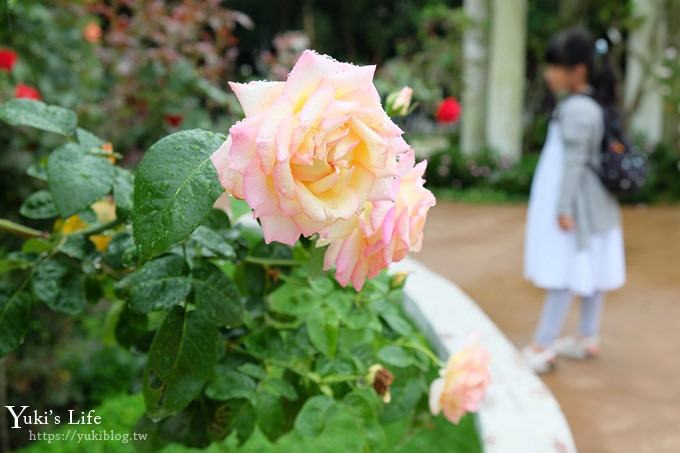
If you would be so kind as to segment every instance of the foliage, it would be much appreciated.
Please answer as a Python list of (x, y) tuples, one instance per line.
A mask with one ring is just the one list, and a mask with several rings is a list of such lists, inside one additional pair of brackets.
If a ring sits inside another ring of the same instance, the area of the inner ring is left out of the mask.
[[(476, 433), (475, 418), (470, 415), (463, 418), (457, 429), (451, 429), (451, 425), (442, 417), (433, 417), (423, 414), (418, 420), (417, 427), (411, 429), (411, 421), (406, 419), (384, 425), (388, 444), (394, 446), (390, 451), (402, 453), (415, 453), (420, 451), (441, 450), (475, 453), (483, 451)], [(234, 432), (221, 442), (215, 443), (200, 451), (213, 452), (232, 451), (237, 450), (245, 452), (290, 451), (329, 451), (348, 452), (347, 439), (353, 440), (356, 435), (355, 423), (339, 414), (325, 424), (322, 432), (315, 440), (311, 440), (294, 430), (286, 434), (273, 444), (258, 431), (247, 444), (239, 449), (237, 436)], [(96, 409), (96, 413), (102, 417), (102, 424), (99, 429), (124, 435), (134, 432), (136, 420), (144, 413), (144, 405), (140, 395), (113, 397)], [(132, 435), (126, 440), (92, 441), (85, 440), (76, 446), (72, 443), (39, 441), (20, 451), (25, 453), (42, 452), (47, 448), (56, 452), (126, 452), (131, 451)], [(166, 453), (197, 451), (177, 444), (171, 444), (161, 450)], [(86, 425), (75, 426), (76, 433), (86, 435), (93, 429)], [(66, 435), (68, 429), (63, 427), (56, 430), (51, 434)]]
[[(127, 150), (147, 147), (164, 133), (182, 123), (189, 127), (211, 127), (230, 118), (230, 109), (238, 113), (238, 108), (224, 90), (222, 81), (232, 76), (237, 53), (233, 31), (237, 26), (252, 27), (249, 18), (241, 13), (221, 7), (217, 1), (203, 2), (135, 2), (113, 3), (100, 1), (87, 3), (59, 1), (50, 7), (34, 2), (3, 2), (2, 15), (3, 26), (0, 35), (2, 43), (18, 52), (19, 62), (13, 74), (17, 81), (36, 85), (44, 100), (76, 109), (83, 124), (109, 137), (116, 147)], [(7, 98), (9, 94), (0, 81), (0, 96)], [(40, 35), (44, 40), (26, 39)]]
[[(142, 392), (145, 412), (133, 429), (150, 436), (136, 447), (152, 452), (174, 443), (199, 449), (226, 440), (247, 450), (267, 448), (320, 448), (381, 451), (398, 442), (410, 446), (411, 430), (433, 423), (425, 416), (427, 377), (433, 377), (438, 360), (401, 310), (401, 279), (383, 274), (367, 283), (361, 292), (343, 288), (321, 270), (322, 251), (307, 240), (293, 247), (264, 243), (259, 230), (233, 224), (234, 217), (211, 207), (221, 193), (209, 156), (225, 137), (198, 129), (179, 132), (162, 139), (149, 149), (135, 174), (115, 165), (115, 156), (105, 150), (105, 141), (69, 122), (66, 128), (63, 111), (36, 101), (11, 101), (0, 106), (0, 118), (11, 125), (36, 127), (65, 135), (65, 142), (30, 172), (42, 185), (22, 209), (33, 226), (2, 220), (1, 229), (26, 238), (19, 250), (8, 253), (0, 261), (3, 276), (0, 309), (0, 346), (7, 355), (41, 326), (31, 321), (35, 313), (53, 312), (88, 322), (94, 309), (104, 314), (103, 337), (108, 343), (95, 348), (100, 357), (91, 356), (92, 367), (70, 368), (84, 357), (74, 351), (61, 360), (87, 394), (81, 399), (92, 402), (135, 388)], [(395, 381), (389, 389), (374, 387), (368, 368), (378, 363), (390, 370)], [(23, 357), (32, 355), (32, 339), (19, 348)], [(117, 372), (122, 377), (118, 386), (108, 380)], [(402, 423), (402, 431), (390, 431), (392, 423)], [(135, 357), (145, 369), (140, 378)], [(87, 383), (100, 379), (100, 383), (88, 389)], [(55, 219), (52, 231), (42, 229)], [(468, 427), (459, 436), (470, 439)]]
[(456, 145), (434, 153), (428, 157), (428, 166), (426, 174), (426, 179), (430, 187), (445, 190), (441, 193), (456, 199), (461, 199), (470, 201), (487, 199), (501, 201), (523, 200), (528, 198), (533, 173), (537, 163), (537, 154), (526, 154), (518, 163), (511, 165), (495, 158), (490, 151), (486, 151), (475, 157), (465, 157)]
[[(455, 145), (435, 152), (429, 156), (426, 174), (427, 185), (439, 195), (449, 199), (470, 202), (509, 202), (524, 201), (528, 199), (533, 176), (539, 157), (539, 153), (525, 153), (520, 161), (510, 166), (505, 165), (503, 161), (493, 157), (491, 152), (487, 151), (475, 157), (465, 157)], [(649, 177), (647, 185), (637, 193), (622, 199), (623, 203), (642, 203), (677, 202), (680, 198), (680, 153), (666, 144), (660, 144), (654, 148), (648, 149)]]
[[(418, 100), (429, 114), (433, 115), (438, 103), (447, 96), (458, 95), (462, 92), (462, 81), (460, 77), (462, 70), (462, 49), (451, 44), (455, 42), (461, 42), (465, 23), (465, 18), (461, 8), (451, 8), (440, 2), (426, 7), (414, 14), (414, 22), (419, 24), (418, 31), (410, 35), (402, 35), (398, 42), (396, 56), (385, 63), (380, 72), (379, 88), (384, 94), (396, 90), (403, 86), (409, 86), (413, 88)], [(420, 68), (415, 73), (412, 68)]]

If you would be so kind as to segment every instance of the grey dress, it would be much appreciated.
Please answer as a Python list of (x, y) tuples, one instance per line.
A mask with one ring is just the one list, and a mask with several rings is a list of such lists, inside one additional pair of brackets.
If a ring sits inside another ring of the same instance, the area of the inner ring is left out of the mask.
[(557, 107), (555, 114), (558, 122), (564, 146), (564, 163), (558, 201), (558, 213), (571, 216), (575, 220), (579, 247), (587, 247), (589, 237), (593, 234), (604, 232), (620, 225), (620, 212), (617, 200), (603, 185), (595, 171), (600, 169), (600, 160), (601, 144), (604, 132), (604, 117), (602, 108), (595, 100), (584, 94), (573, 94), (562, 100)]

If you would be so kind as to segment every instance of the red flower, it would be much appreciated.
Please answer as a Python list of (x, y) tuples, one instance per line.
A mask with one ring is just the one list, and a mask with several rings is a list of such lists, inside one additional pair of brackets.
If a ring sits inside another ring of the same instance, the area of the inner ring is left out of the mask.
[(102, 35), (102, 30), (98, 23), (94, 22), (89, 22), (83, 30), (83, 35), (85, 40), (93, 44), (100, 42)]
[(164, 118), (165, 118), (165, 122), (172, 127), (176, 127), (180, 126), (183, 121), (183, 116), (182, 116), (178, 114), (166, 114)]
[(455, 97), (448, 97), (443, 100), (440, 104), (437, 111), (436, 116), (437, 121), (441, 123), (454, 123), (458, 121), (460, 117), (461, 111), (461, 106), (458, 101)]
[(1, 48), (0, 51), (0, 70), (10, 72), (15, 64), (17, 60), (17, 54), (13, 50)]
[(24, 98), (29, 99), (40, 100), (41, 96), (39, 92), (36, 88), (20, 83), (15, 87), (15, 98)]

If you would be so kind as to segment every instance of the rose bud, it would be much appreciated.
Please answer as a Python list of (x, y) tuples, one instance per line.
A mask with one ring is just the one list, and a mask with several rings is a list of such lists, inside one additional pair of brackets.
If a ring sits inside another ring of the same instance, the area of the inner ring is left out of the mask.
[(385, 404), (388, 404), (391, 400), (390, 387), (394, 379), (394, 375), (380, 364), (375, 364), (370, 367), (366, 379), (368, 383), (372, 386), (375, 391), (382, 399)]
[(393, 117), (398, 116), (404, 116), (408, 115), (410, 109), (413, 90), (410, 87), (406, 86), (399, 90), (391, 93), (387, 96), (386, 103), (386, 110), (389, 116)]

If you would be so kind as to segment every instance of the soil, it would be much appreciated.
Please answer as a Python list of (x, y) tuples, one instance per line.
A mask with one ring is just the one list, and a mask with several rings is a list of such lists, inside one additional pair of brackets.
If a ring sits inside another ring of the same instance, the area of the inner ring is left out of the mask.
[[(653, 207), (626, 207), (623, 211), (628, 280), (625, 287), (607, 295), (602, 330), (603, 353), (601, 357), (587, 361), (561, 360), (556, 371), (543, 378), (560, 403), (572, 429), (579, 452), (586, 453), (677, 453), (680, 449), (680, 206), (657, 206)], [(429, 214), (422, 251), (412, 256), (434, 271), (452, 280), (473, 298), (516, 346), (521, 347), (530, 340), (539, 315), (544, 294), (522, 278), (523, 248), (526, 205), (476, 205), (440, 202)], [(578, 304), (574, 303), (565, 331), (573, 330), (578, 314)]]

